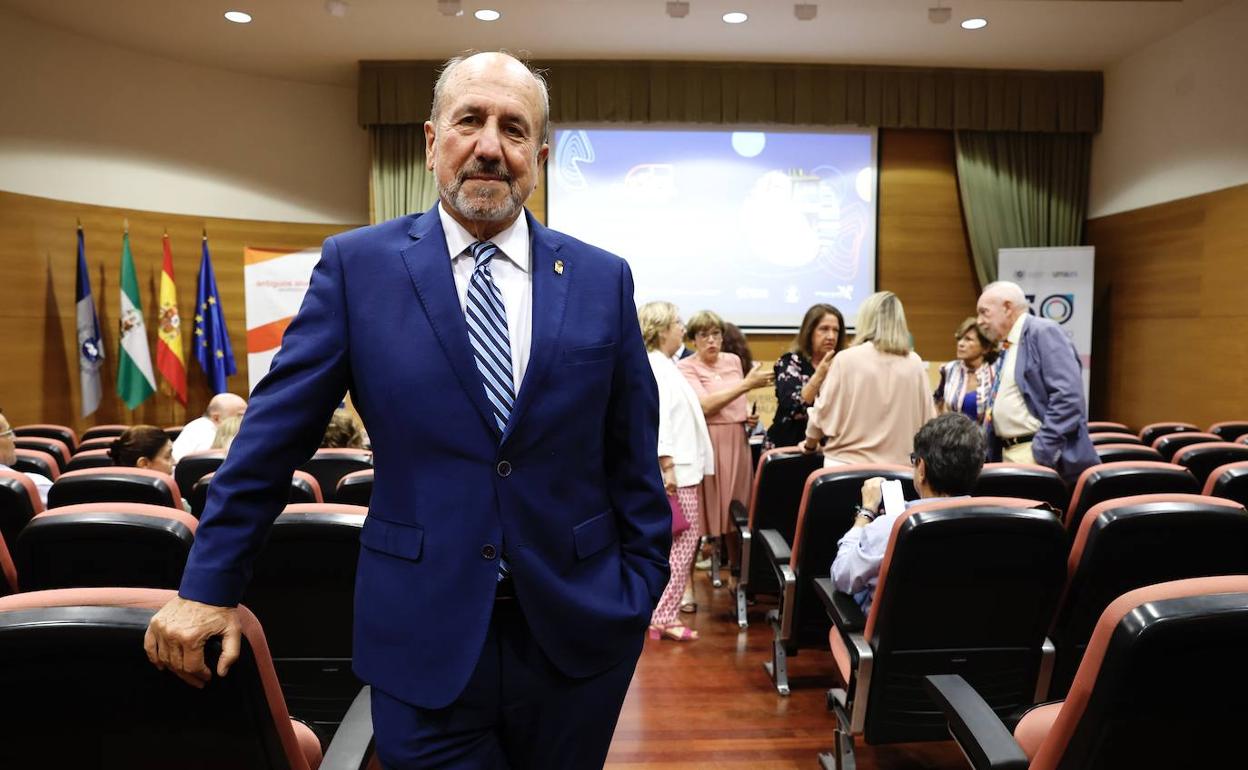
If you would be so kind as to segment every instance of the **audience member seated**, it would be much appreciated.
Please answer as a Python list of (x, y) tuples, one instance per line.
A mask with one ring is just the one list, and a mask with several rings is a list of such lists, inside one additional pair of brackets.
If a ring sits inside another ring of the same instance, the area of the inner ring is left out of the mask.
[(789, 350), (778, 358), (773, 367), (775, 379), (776, 413), (767, 434), (767, 448), (797, 446), (805, 438), (809, 407), (813, 404), (826, 378), (834, 356), (844, 348), (847, 331), (841, 311), (829, 304), (816, 304), (807, 311), (798, 332)]
[(856, 336), (853, 346), (835, 356), (826, 379), (810, 411), (803, 451), (814, 452), (824, 437), (825, 468), (847, 463), (904, 465), (913, 447), (912, 437), (935, 413), (925, 365), (911, 349), (911, 338), (902, 304), (892, 292), (884, 291), (866, 297), (858, 311)]
[(223, 419), (216, 427), (210, 449), (220, 449), (228, 452), (229, 447), (240, 429), (243, 417), (241, 414), (231, 416)]
[[(16, 445), (14, 439), (15, 434), (7, 419), (0, 409), (0, 470), (11, 470), (17, 458)], [(48, 491), (53, 483), (51, 479), (41, 474), (30, 472), (23, 472), (34, 483), (41, 501), (46, 507)]]
[(246, 412), (247, 404), (243, 398), (231, 393), (219, 393), (210, 400), (204, 415), (185, 425), (173, 446), (173, 459), (175, 463), (187, 454), (212, 448), (218, 425), (225, 419), (232, 416), (241, 416)]
[(327, 426), (320, 447), (325, 448), (340, 448), (359, 449), (365, 447), (364, 433), (361, 425), (351, 413), (344, 409), (339, 409), (334, 412)]
[(149, 469), (172, 475), (173, 470), (172, 451), (172, 443), (161, 428), (150, 425), (136, 425), (128, 429), (113, 441), (108, 453), (116, 466)]
[(992, 365), (996, 359), (995, 346), (979, 327), (974, 317), (967, 317), (955, 332), (956, 358), (940, 368), (940, 382), (933, 395), (938, 412), (960, 412), (979, 423), (983, 423), (989, 395), (995, 381), (995, 370)]
[[(969, 495), (984, 463), (985, 441), (979, 425), (958, 411), (942, 415), (926, 423), (913, 438), (914, 485), (922, 501), (929, 502)], [(852, 595), (865, 613), (870, 609), (878, 577), (894, 524), (903, 511), (881, 512), (883, 478), (870, 478), (863, 484), (860, 504), (852, 527), (839, 541), (837, 554), (831, 566), (831, 576), (835, 589)]]

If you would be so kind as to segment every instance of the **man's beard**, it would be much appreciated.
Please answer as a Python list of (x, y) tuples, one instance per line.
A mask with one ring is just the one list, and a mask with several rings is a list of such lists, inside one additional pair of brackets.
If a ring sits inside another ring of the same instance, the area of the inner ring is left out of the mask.
[[(520, 211), (524, 202), (512, 176), (501, 162), (483, 162), (474, 160), (460, 169), (455, 178), (448, 184), (438, 183), (439, 196), (461, 215), (471, 221), (498, 222), (513, 219)], [(493, 176), (508, 184), (508, 193), (501, 201), (492, 190), (483, 186), (481, 194), (473, 195), (463, 191), (464, 182), (470, 177), (480, 175)]]

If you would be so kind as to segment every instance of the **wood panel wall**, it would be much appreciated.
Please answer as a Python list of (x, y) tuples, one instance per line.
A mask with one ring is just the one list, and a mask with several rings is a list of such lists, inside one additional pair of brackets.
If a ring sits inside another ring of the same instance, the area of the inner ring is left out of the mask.
[(1092, 410), (1095, 417), (1125, 422), (1135, 428), (1154, 421), (1173, 420), (1190, 421), (1203, 428), (1218, 420), (1248, 419), (1248, 184), (1088, 221), (1088, 242), (1096, 247), (1096, 320), (1094, 331)]
[[(325, 237), (355, 225), (308, 225), (181, 216), (86, 205), (0, 192), (0, 320), (4, 325), (4, 366), (0, 371), (0, 404), (13, 424), (48, 421), (77, 427), (113, 422), (181, 423), (200, 414), (210, 396), (204, 376), (193, 359), (189, 361), (190, 405), (185, 409), (163, 390), (131, 414), (116, 396), (118, 285), (122, 222), (128, 219), (153, 354), (156, 334), (150, 322), (156, 302), (161, 264), (160, 235), (167, 227), (171, 238), (181, 311), (188, 314), (193, 307), (200, 254), (200, 231), (207, 226), (213, 261), (239, 370), (229, 389), (245, 395), (247, 383), (242, 254), (244, 245), (296, 249), (318, 246)], [(976, 292), (957, 194), (952, 135), (948, 132), (891, 130), (880, 132), (879, 283), (903, 299), (920, 356), (940, 363), (953, 356), (952, 330), (973, 310)], [(106, 344), (106, 358), (102, 376), (105, 396), (97, 413), (84, 421), (78, 416), (80, 402), (75, 323), (75, 218), (83, 219), (89, 270)], [(752, 335), (752, 352), (759, 361), (774, 361), (792, 342), (789, 335)], [(545, 216), (544, 177), (528, 204), (540, 220)], [(184, 315), (184, 349), (189, 352), (192, 322)], [(764, 396), (759, 411), (769, 416), (772, 407)]]
[[(11, 423), (54, 422), (78, 428), (104, 423), (180, 424), (201, 414), (211, 396), (205, 376), (191, 354), (192, 317), (201, 250), (201, 232), (207, 228), (211, 255), (238, 369), (228, 384), (231, 391), (242, 394), (248, 392), (243, 277), (243, 247), (250, 246), (298, 249), (319, 246), (324, 238), (355, 225), (316, 225), (183, 216), (88, 205), (0, 192), (0, 322), (3, 326), (3, 365), (0, 369), (0, 405)], [(116, 394), (120, 259), (123, 222), (127, 219), (153, 359), (157, 348), (154, 321), (162, 262), (161, 235), (167, 229), (170, 235), (182, 322), (184, 352), (188, 355), (189, 404), (185, 408), (163, 388), (132, 413)], [(84, 420), (79, 416), (81, 399), (75, 339), (76, 219), (83, 221), (87, 262), (106, 351), (101, 375), (104, 395), (97, 413)]]

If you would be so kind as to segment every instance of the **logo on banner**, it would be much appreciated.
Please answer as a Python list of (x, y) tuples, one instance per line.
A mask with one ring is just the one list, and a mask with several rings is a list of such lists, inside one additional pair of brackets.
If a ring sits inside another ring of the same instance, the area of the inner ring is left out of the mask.
[(1032, 316), (1036, 315), (1054, 321), (1059, 324), (1065, 324), (1073, 317), (1074, 307), (1074, 294), (1053, 294), (1048, 296), (1040, 303), (1038, 313), (1036, 307), (1036, 294), (1026, 294)]

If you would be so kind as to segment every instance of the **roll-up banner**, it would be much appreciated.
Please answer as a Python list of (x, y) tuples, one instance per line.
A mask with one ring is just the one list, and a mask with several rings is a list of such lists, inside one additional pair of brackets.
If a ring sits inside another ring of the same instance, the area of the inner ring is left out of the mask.
[(249, 393), (269, 370), (273, 359), (280, 347), (283, 334), (301, 305), (309, 285), (312, 272), (321, 255), (320, 248), (300, 250), (258, 248), (248, 247), (244, 251), (244, 272), (249, 382)]
[(1080, 358), (1086, 400), (1089, 391), (1092, 341), (1094, 247), (1054, 247), (1050, 248), (1012, 248), (998, 250), (998, 278), (1019, 283), (1027, 296), (1032, 314), (1058, 322), (1074, 343)]

